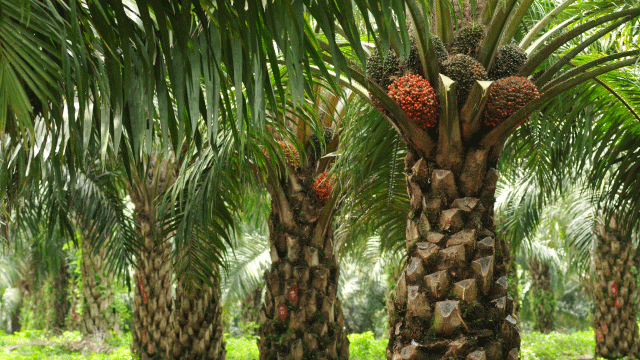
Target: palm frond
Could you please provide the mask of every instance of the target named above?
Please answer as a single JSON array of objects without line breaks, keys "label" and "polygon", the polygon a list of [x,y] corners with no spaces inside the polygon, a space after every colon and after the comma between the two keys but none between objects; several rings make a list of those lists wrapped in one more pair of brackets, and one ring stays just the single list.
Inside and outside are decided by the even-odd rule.
[{"label": "palm frond", "polygon": [[351,118],[346,123],[341,138],[345,139],[341,145],[340,156],[335,167],[337,172],[343,174],[343,181],[347,190],[345,197],[349,199],[343,206],[338,234],[338,242],[343,244],[342,251],[349,253],[358,253],[363,249],[362,242],[375,235],[381,237],[381,248],[386,251],[403,251],[406,216],[410,208],[406,194],[404,175],[404,161],[406,150],[404,145],[399,145],[400,140],[397,134],[376,109],[364,106],[362,102],[353,102],[351,109],[347,111],[347,118]]}]

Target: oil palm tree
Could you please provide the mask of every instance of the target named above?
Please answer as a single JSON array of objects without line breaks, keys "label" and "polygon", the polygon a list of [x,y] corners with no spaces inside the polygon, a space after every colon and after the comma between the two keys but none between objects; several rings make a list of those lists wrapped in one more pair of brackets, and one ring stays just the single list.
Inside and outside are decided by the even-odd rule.
[{"label": "oil palm tree", "polygon": [[[407,1],[407,8],[415,28],[417,48],[421,60],[415,72],[422,73],[431,86],[412,75],[399,79],[389,87],[388,95],[374,82],[376,74],[370,71],[371,78],[358,77],[359,69],[355,64],[350,68],[352,77],[365,88],[388,114],[410,151],[404,163],[412,208],[406,226],[408,249],[407,267],[396,288],[395,306],[387,358],[398,356],[421,358],[425,352],[462,356],[472,353],[476,356],[491,358],[517,358],[519,340],[515,319],[510,315],[512,306],[510,297],[506,296],[506,271],[503,258],[508,249],[495,234],[492,216],[497,173],[494,169],[504,138],[535,109],[573,86],[616,67],[632,64],[634,58],[586,72],[580,77],[571,76],[576,72],[567,72],[552,81],[562,66],[584,47],[580,45],[557,63],[550,63],[533,84],[522,78],[499,79],[491,84],[476,82],[474,90],[464,83],[468,78],[487,79],[483,72],[486,66],[491,74],[496,68],[500,49],[511,41],[530,3],[498,5],[494,12],[489,4],[485,9],[493,18],[478,15],[477,19],[486,26],[475,41],[464,39],[463,23],[458,24],[457,38],[453,37],[452,15],[435,7],[434,34],[439,35],[449,52],[467,51],[475,60],[464,59],[465,67],[477,69],[476,73],[459,74],[463,56],[454,56],[439,66],[419,4]],[[624,13],[615,12],[608,19],[605,15],[582,25],[577,25],[534,52],[530,47],[527,58],[510,75],[527,76],[547,60],[550,55],[570,38]],[[401,91],[414,88],[433,105],[439,101],[439,106],[424,109],[417,108],[410,92]],[[506,85],[505,90],[532,95],[529,99],[503,100],[502,85],[518,80],[519,85]],[[523,107],[493,111],[501,101],[521,102]],[[595,40],[621,24],[615,23],[590,37]],[[409,119],[419,113],[424,130]],[[504,116],[506,120],[493,121],[492,116]],[[466,93],[463,97],[456,96],[456,91]],[[457,79],[456,83],[439,71]],[[530,36],[521,43],[526,47]],[[439,117],[432,117],[439,110]]]},{"label": "oil palm tree", "polygon": [[[231,243],[230,236],[234,229],[229,227],[238,217],[238,209],[234,204],[240,203],[241,198],[236,185],[224,188],[218,183],[213,183],[210,187],[204,186],[200,178],[215,179],[217,172],[200,167],[213,158],[206,148],[202,153],[189,151],[179,177],[183,182],[176,183],[167,193],[162,206],[168,210],[161,223],[166,224],[166,230],[160,233],[172,233],[173,243],[177,249],[175,258],[176,295],[174,299],[170,325],[172,326],[167,356],[178,359],[186,358],[197,359],[224,359],[226,351],[223,339],[224,332],[222,318],[223,311],[220,285],[221,281],[220,270],[224,264],[220,259],[225,257],[225,246]],[[201,198],[204,193],[207,197],[207,203],[192,203],[190,199]],[[229,180],[223,184],[236,184],[235,180]],[[226,175],[233,177],[231,169]],[[176,202],[173,194],[179,194]],[[191,207],[191,212],[184,210]]]},{"label": "oil palm tree", "polygon": [[[590,191],[584,179],[566,187],[556,197],[555,203],[543,205],[545,215],[540,215],[540,220],[530,219],[530,223],[537,227],[536,237],[541,234],[540,230],[546,228],[547,243],[556,243],[555,248],[565,249],[566,253],[562,256],[568,264],[566,276],[573,273],[579,276],[582,287],[593,303],[593,326],[595,335],[596,353],[601,357],[609,358],[632,357],[636,356],[638,331],[635,312],[637,308],[637,285],[631,272],[638,242],[620,235],[628,229],[616,223],[617,215],[607,216],[598,209],[598,200],[603,196]],[[538,254],[553,254],[552,248],[541,248],[540,239],[521,244],[521,256],[529,258],[533,295],[547,297],[544,301],[535,301],[533,305],[537,322],[533,326],[543,332],[551,316],[554,295],[549,295],[549,286],[535,280],[540,280],[549,275],[547,270],[545,275],[540,269],[544,270],[540,263],[559,264],[558,260],[548,256],[543,260]],[[537,204],[535,192],[530,190],[537,185],[529,183],[529,192],[515,197],[530,198],[519,206],[511,206],[510,209],[520,209],[508,214],[501,214],[500,218],[505,220],[510,219],[531,217],[532,213],[539,211],[530,207]],[[536,286],[542,289],[536,291]]]},{"label": "oil palm tree", "polygon": [[[614,146],[621,140],[629,138],[626,132],[633,133],[637,127],[638,111],[635,100],[637,85],[629,81],[625,73],[613,72],[602,77],[592,84],[585,84],[581,96],[566,96],[561,104],[557,103],[557,114],[570,114],[563,118],[548,114],[560,120],[555,123],[565,130],[559,133],[535,116],[522,130],[530,134],[507,146],[504,158],[529,172],[532,180],[525,193],[513,197],[514,202],[504,207],[514,221],[505,223],[503,228],[510,239],[526,238],[540,221],[539,213],[546,203],[563,199],[562,215],[556,217],[566,219],[560,227],[565,234],[566,247],[574,271],[584,275],[581,282],[594,302],[596,354],[610,359],[625,356],[636,356],[638,349],[634,345],[638,334],[634,311],[636,285],[634,281],[622,283],[624,276],[632,276],[629,272],[637,241],[630,236],[637,225],[637,219],[629,215],[628,207],[633,205],[633,197],[619,191],[624,180],[631,186],[634,180],[629,177],[621,177],[616,159],[623,161],[628,166],[633,162],[625,156],[628,149]],[[561,171],[565,167],[582,170],[574,172]],[[506,174],[514,172],[503,166]],[[618,205],[615,212],[610,210],[614,204]],[[590,144],[586,148],[579,144]],[[624,286],[624,294],[619,293]]]},{"label": "oil palm tree", "polygon": [[241,224],[236,232],[232,246],[234,250],[228,254],[225,260],[226,268],[223,272],[222,300],[225,311],[229,314],[240,314],[238,327],[245,328],[250,323],[259,324],[260,309],[263,302],[264,279],[263,274],[270,269],[270,246],[268,232],[268,220],[270,207],[266,190],[261,191],[249,186],[246,190],[242,208],[247,210],[243,213]]},{"label": "oil palm tree", "polygon": [[[335,127],[339,124],[343,98],[321,82],[316,81],[310,93],[317,94],[316,99],[307,99],[297,104],[288,98],[291,89],[284,87],[285,98],[277,94],[278,101],[265,118],[265,123],[248,128],[250,136],[244,139],[245,144],[239,151],[236,144],[207,147],[189,167],[190,177],[182,188],[176,187],[180,194],[191,193],[183,208],[192,210],[190,214],[185,213],[186,224],[195,219],[194,210],[209,201],[207,192],[196,192],[195,188],[207,189],[219,185],[219,168],[226,165],[218,162],[225,157],[210,153],[228,151],[234,164],[228,176],[234,176],[255,186],[263,186],[268,190],[271,201],[271,214],[268,221],[269,225],[271,267],[265,274],[265,302],[260,311],[260,351],[263,358],[276,358],[279,354],[292,353],[295,359],[319,351],[329,358],[346,357],[348,348],[340,302],[336,299],[339,269],[334,253],[332,221],[339,194],[331,191],[336,180],[328,173],[333,157],[324,155],[335,149],[338,139],[332,139]],[[220,145],[227,141],[238,142],[229,130],[229,135],[220,135]],[[286,78],[291,75],[283,68],[274,77]],[[226,116],[235,116],[238,109],[233,108],[234,112]],[[244,169],[252,169],[250,175]],[[207,132],[207,137],[215,135]]]}]

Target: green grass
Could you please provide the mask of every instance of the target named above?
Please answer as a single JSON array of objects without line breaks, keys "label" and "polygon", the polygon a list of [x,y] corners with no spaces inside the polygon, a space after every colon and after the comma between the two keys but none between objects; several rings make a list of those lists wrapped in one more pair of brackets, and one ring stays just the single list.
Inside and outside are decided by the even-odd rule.
[{"label": "green grass", "polygon": [[[386,359],[386,353],[387,339],[375,339],[373,332],[367,332],[360,334],[352,334],[348,335],[350,343],[350,360],[363,360]],[[226,360],[257,360],[259,356],[256,339],[252,337],[248,336],[239,338],[225,338],[227,351]]]},{"label": "green grass", "polygon": [[231,338],[225,339],[226,343],[226,352],[227,350],[226,359],[229,360],[255,360],[259,359],[259,355],[256,338],[250,337],[242,337],[240,338]]},{"label": "green grass", "polygon": [[[0,360],[39,360],[43,359],[64,360],[78,360],[82,359],[97,360],[132,360],[138,358],[130,353],[129,345],[131,341],[131,335],[127,334],[121,337],[115,336],[110,340],[102,345],[112,347],[111,353],[91,354],[83,354],[78,351],[74,351],[64,344],[77,343],[82,338],[79,332],[66,332],[57,336],[48,336],[40,331],[29,331],[8,335],[0,331]],[[568,334],[559,333],[543,334],[534,332],[522,334],[522,341],[521,360],[541,360],[574,359],[578,356],[592,354],[594,347],[594,334],[592,330]],[[361,334],[349,334],[350,348],[350,360],[364,360],[385,359],[387,339],[376,339],[371,331]],[[252,335],[243,337],[226,339],[227,360],[257,360],[259,356],[256,340]],[[36,346],[25,346],[17,347],[10,352],[6,351],[14,345],[32,344],[37,343],[42,345]]]},{"label": "green grass", "polygon": [[[43,359],[62,360],[79,360],[83,359],[96,360],[132,360],[138,358],[132,356],[129,347],[131,340],[131,335],[127,334],[121,337],[115,336],[107,342],[90,341],[84,342],[86,349],[101,347],[102,348],[108,347],[112,350],[108,353],[92,353],[88,351],[84,354],[80,351],[74,351],[68,344],[78,344],[83,339],[79,332],[66,332],[57,336],[50,336],[41,331],[34,331],[32,330],[8,335],[0,330],[0,360],[39,360]],[[33,345],[15,347],[15,345],[25,345],[27,344],[35,344]]]},{"label": "green grass", "polygon": [[521,359],[526,360],[544,360],[571,359],[576,356],[581,355],[592,354],[595,346],[595,338],[593,330],[577,332],[571,334],[566,334],[554,332],[547,334],[542,334],[537,332],[527,333],[522,335]]}]

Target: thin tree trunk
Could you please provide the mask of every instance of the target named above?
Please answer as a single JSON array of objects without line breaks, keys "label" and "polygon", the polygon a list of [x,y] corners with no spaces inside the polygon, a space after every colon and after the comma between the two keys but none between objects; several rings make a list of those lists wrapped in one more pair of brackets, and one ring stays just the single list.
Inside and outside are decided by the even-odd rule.
[{"label": "thin tree trunk", "polygon": [[118,331],[116,311],[114,307],[113,278],[113,274],[106,271],[105,261],[107,248],[104,246],[96,253],[94,252],[86,233],[81,241],[82,257],[81,267],[82,283],[83,283],[81,304],[82,308],[82,324],[81,328],[83,333],[92,335],[99,334],[107,335],[111,331]]},{"label": "thin tree trunk", "polygon": [[52,327],[59,329],[66,329],[65,320],[70,308],[70,302],[68,297],[69,285],[69,275],[67,271],[67,266],[66,262],[63,262],[60,267],[59,271],[50,277],[51,285],[51,305],[53,309]]},{"label": "thin tree trunk", "polygon": [[172,280],[171,251],[171,244],[168,240],[161,237],[159,226],[156,222],[156,210],[162,195],[175,179],[173,161],[160,161],[155,155],[150,158],[151,163],[147,176],[143,178],[138,177],[134,184],[129,184],[129,192],[135,207],[135,217],[140,226],[138,230],[143,242],[141,253],[136,262],[136,272],[134,276],[135,286],[133,309],[132,350],[139,355],[141,360],[154,359],[166,359],[170,351],[169,347],[171,334],[170,321],[172,295],[171,290]]},{"label": "thin tree trunk", "polygon": [[259,317],[260,306],[262,302],[262,292],[263,286],[259,286],[247,295],[243,303],[243,307],[241,311],[241,323],[244,324],[251,322],[258,323]]},{"label": "thin tree trunk", "polygon": [[333,233],[330,219],[326,230],[320,229],[321,217],[324,204],[315,198],[312,188],[313,179],[309,171],[303,174],[299,172],[289,177],[289,181],[282,187],[282,180],[276,188],[272,182],[269,188],[272,199],[272,210],[269,221],[272,266],[265,274],[265,285],[266,289],[265,302],[260,311],[261,323],[258,343],[261,360],[278,360],[288,358],[295,360],[308,359],[348,359],[348,343],[344,328],[344,318],[340,302],[337,298],[339,267],[333,252]]},{"label": "thin tree trunk", "polygon": [[597,244],[595,260],[596,271],[595,294],[595,311],[594,326],[596,337],[596,355],[609,359],[617,359],[625,356],[629,359],[638,359],[640,343],[636,314],[637,310],[637,291],[635,279],[630,270],[634,265],[633,261],[636,252],[629,239],[624,239],[617,227],[614,218],[608,226],[600,225],[596,231],[597,239]]},{"label": "thin tree trunk", "polygon": [[70,283],[70,312],[69,316],[67,320],[66,328],[71,331],[84,331],[84,327],[82,324],[80,312],[79,310],[81,306],[83,300],[79,290],[78,289],[78,279],[74,277]]},{"label": "thin tree trunk", "polygon": [[471,149],[464,156],[463,166],[456,172],[438,167],[434,159],[417,158],[410,150],[405,163],[407,186],[412,210],[408,217],[406,231],[407,265],[397,284],[390,321],[390,338],[387,350],[387,359],[467,358],[472,359],[517,359],[520,345],[517,323],[513,315],[513,299],[508,293],[507,270],[504,261],[508,250],[502,240],[496,236],[493,215],[496,183],[498,176],[493,164],[487,164],[487,151]]},{"label": "thin tree trunk", "polygon": [[31,329],[45,330],[49,329],[47,317],[48,307],[45,300],[46,288],[47,286],[45,277],[39,273],[39,267],[41,266],[39,262],[32,259],[29,262],[28,273],[26,277],[22,282],[22,295],[23,303],[21,309],[21,316],[20,321],[25,330],[33,330]]},{"label": "thin tree trunk", "polygon": [[519,321],[520,317],[519,317],[521,306],[520,298],[518,289],[518,285],[519,281],[517,271],[517,265],[511,254],[505,254],[505,264],[507,271],[508,289],[508,293],[512,296],[514,304],[514,308],[513,312],[515,318]]},{"label": "thin tree trunk", "polygon": [[225,344],[223,340],[224,330],[222,324],[222,306],[220,300],[219,282],[212,278],[210,280],[215,284],[214,288],[205,284],[199,289],[194,289],[190,292],[185,290],[183,284],[179,281],[177,286],[172,317],[172,342],[171,346],[173,358],[178,359],[200,359],[223,360],[226,356]]},{"label": "thin tree trunk", "polygon": [[551,284],[550,273],[548,264],[540,261],[535,258],[529,263],[532,279],[532,292],[533,310],[535,319],[534,326],[534,330],[547,334],[554,330],[554,320],[555,300]]}]

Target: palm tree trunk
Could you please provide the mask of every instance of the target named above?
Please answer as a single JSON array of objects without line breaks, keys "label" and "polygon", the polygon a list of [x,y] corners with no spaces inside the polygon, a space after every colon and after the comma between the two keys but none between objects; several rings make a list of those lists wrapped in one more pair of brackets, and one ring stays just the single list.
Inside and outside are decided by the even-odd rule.
[{"label": "palm tree trunk", "polygon": [[226,355],[225,344],[223,340],[224,330],[222,324],[222,306],[220,300],[220,292],[218,282],[212,277],[210,280],[216,285],[212,287],[203,283],[200,288],[187,291],[182,283],[178,281],[172,316],[172,341],[171,348],[174,359],[201,359],[224,360]]},{"label": "palm tree trunk", "polygon": [[96,254],[88,239],[88,235],[85,231],[85,236],[81,239],[82,259],[81,263],[82,289],[82,297],[81,302],[82,310],[82,324],[81,329],[84,334],[107,334],[115,329],[117,325],[116,318],[116,312],[113,306],[114,302],[113,283],[113,274],[107,272],[105,264],[106,252],[106,246],[102,246]]},{"label": "palm tree trunk", "polygon": [[136,288],[134,293],[133,308],[132,351],[138,354],[141,360],[154,359],[168,359],[171,331],[170,322],[172,294],[171,242],[161,237],[159,226],[156,222],[156,210],[161,200],[161,196],[175,180],[173,161],[160,161],[157,156],[153,155],[150,160],[149,170],[146,176],[141,178],[137,173],[133,184],[129,184],[129,193],[135,206],[135,217],[140,226],[139,231],[143,244],[140,255],[136,262],[137,267],[134,279]]},{"label": "palm tree trunk", "polygon": [[408,216],[406,231],[407,264],[397,284],[390,321],[390,337],[387,352],[387,359],[467,358],[472,359],[517,359],[520,345],[517,323],[513,315],[513,298],[507,293],[508,284],[505,260],[508,250],[502,240],[496,236],[493,216],[497,171],[487,161],[487,151],[471,149],[464,157],[464,165],[456,172],[438,167],[433,159],[418,159],[410,150],[405,162],[405,171],[408,192],[412,209]]},{"label": "palm tree trunk", "polygon": [[596,269],[595,298],[596,307],[595,311],[594,326],[596,337],[596,355],[608,359],[617,359],[625,356],[629,359],[638,359],[640,356],[639,352],[640,342],[636,317],[638,295],[634,276],[630,272],[636,252],[629,239],[624,239],[617,227],[614,219],[607,227],[600,225],[596,231],[597,243],[595,262]]},{"label": "palm tree trunk", "polygon": [[243,304],[243,308],[241,311],[241,323],[244,324],[251,322],[258,323],[259,319],[259,314],[260,306],[262,302],[262,293],[263,285],[259,286],[246,296]]},{"label": "palm tree trunk", "polygon": [[21,309],[21,316],[20,321],[24,329],[29,330],[33,329],[44,330],[49,329],[47,319],[48,307],[45,300],[46,290],[46,280],[39,273],[38,267],[43,266],[32,258],[29,262],[28,272],[26,277],[22,282],[23,296],[22,294],[23,303]]},{"label": "palm tree trunk", "polygon": [[133,351],[139,354],[141,360],[152,359],[164,359],[168,353],[170,330],[169,324],[171,311],[171,286],[172,278],[170,252],[171,248],[170,242],[164,241],[156,242],[151,229],[153,225],[144,211],[136,203],[136,211],[144,242],[142,256],[136,261],[137,267],[134,279],[137,288],[134,293],[133,310],[133,319],[134,327],[132,332],[133,344],[132,342]]},{"label": "palm tree trunk", "polygon": [[68,297],[69,285],[69,275],[67,271],[67,266],[66,262],[63,262],[60,267],[59,271],[51,276],[52,289],[51,296],[51,302],[50,306],[52,306],[54,312],[53,317],[53,327],[59,329],[66,329],[65,320],[70,308],[70,302]]},{"label": "palm tree trunk", "polygon": [[269,186],[272,199],[272,211],[269,218],[270,239],[272,264],[271,269],[265,272],[265,285],[266,289],[265,302],[260,311],[259,347],[261,360],[275,360],[290,358],[294,360],[309,359],[348,359],[348,343],[344,327],[344,318],[340,302],[337,298],[337,289],[339,274],[339,267],[333,252],[333,233],[330,220],[324,224],[328,224],[326,231],[321,231],[319,224],[324,204],[315,198],[311,188],[313,180],[310,175],[305,176],[298,173],[286,188]]},{"label": "palm tree trunk", "polygon": [[530,263],[530,267],[532,279],[532,294],[535,320],[534,325],[534,330],[544,333],[549,333],[553,331],[554,323],[554,317],[555,301],[553,291],[551,285],[550,273],[548,264],[540,261],[535,257]]},{"label": "palm tree trunk", "polygon": [[514,308],[513,312],[516,319],[519,320],[519,317],[521,306],[520,298],[518,288],[518,283],[519,281],[517,271],[517,266],[516,262],[511,254],[505,254],[505,264],[507,271],[508,289],[508,293],[512,296],[514,304]]}]

